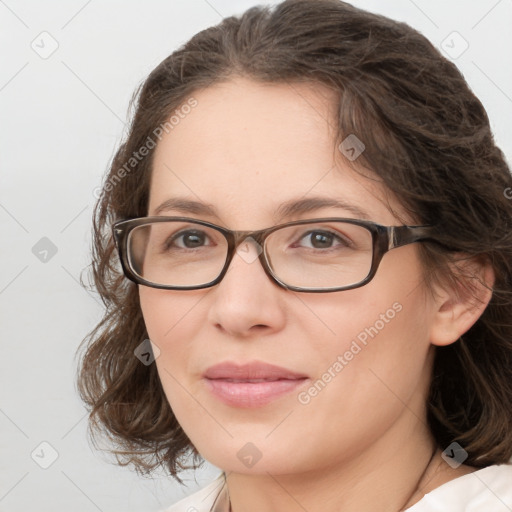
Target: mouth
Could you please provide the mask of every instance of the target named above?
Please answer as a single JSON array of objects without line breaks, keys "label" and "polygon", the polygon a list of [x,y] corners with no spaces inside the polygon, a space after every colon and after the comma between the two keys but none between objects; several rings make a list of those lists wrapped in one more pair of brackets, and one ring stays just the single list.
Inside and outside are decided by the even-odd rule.
[{"label": "mouth", "polygon": [[230,406],[244,408],[261,407],[295,390],[309,379],[306,375],[281,367],[260,362],[256,362],[240,365],[230,362],[226,362],[211,367],[204,373],[203,377],[208,389],[215,398]]}]

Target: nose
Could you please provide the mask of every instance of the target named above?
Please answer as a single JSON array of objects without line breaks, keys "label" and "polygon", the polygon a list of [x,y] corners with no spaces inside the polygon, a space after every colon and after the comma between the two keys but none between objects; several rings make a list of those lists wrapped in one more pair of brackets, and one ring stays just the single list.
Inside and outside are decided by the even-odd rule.
[{"label": "nose", "polygon": [[247,338],[254,334],[269,334],[278,331],[284,327],[285,319],[284,304],[283,297],[288,292],[271,280],[264,270],[258,257],[262,250],[259,244],[249,237],[240,243],[225,275],[221,282],[213,288],[211,295],[211,306],[209,310],[208,321],[227,334],[241,338]]}]

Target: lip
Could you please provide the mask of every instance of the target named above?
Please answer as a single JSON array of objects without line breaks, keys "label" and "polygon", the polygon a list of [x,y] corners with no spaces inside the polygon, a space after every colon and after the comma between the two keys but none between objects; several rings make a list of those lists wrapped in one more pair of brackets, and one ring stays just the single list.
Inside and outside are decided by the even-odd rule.
[{"label": "lip", "polygon": [[207,369],[203,376],[208,389],[217,399],[230,406],[247,408],[254,407],[260,407],[269,403],[284,395],[293,391],[308,379],[306,375],[278,366],[257,361],[239,365],[232,362],[224,362],[213,366]]}]

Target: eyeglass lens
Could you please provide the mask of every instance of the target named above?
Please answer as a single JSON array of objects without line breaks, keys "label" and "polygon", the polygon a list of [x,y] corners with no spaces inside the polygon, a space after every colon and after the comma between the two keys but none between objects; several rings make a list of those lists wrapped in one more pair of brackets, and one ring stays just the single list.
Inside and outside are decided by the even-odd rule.
[{"label": "eyeglass lens", "polygon": [[[360,282],[366,278],[371,269],[373,253],[372,233],[363,226],[337,221],[289,225],[272,232],[266,239],[265,252],[269,266],[276,277],[287,285],[306,288],[332,288],[352,285]],[[197,286],[209,283],[217,278],[225,265],[228,252],[228,241],[221,232],[213,228],[192,222],[176,221],[165,221],[138,226],[131,231],[128,238],[128,259],[132,269],[136,274],[150,283],[169,286]]]}]

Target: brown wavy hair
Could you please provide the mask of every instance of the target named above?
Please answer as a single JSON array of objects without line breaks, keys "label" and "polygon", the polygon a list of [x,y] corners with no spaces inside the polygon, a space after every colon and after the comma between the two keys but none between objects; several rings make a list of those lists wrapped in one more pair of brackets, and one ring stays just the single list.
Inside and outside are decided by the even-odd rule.
[{"label": "brown wavy hair", "polygon": [[336,135],[339,141],[354,133],[367,147],[356,163],[359,169],[367,168],[398,197],[406,210],[419,222],[438,226],[438,240],[452,249],[447,250],[436,244],[422,243],[419,249],[428,282],[441,277],[468,283],[448,266],[458,251],[472,258],[485,257],[492,265],[496,278],[490,303],[473,327],[453,345],[436,349],[427,414],[429,425],[439,448],[457,440],[469,454],[466,464],[478,467],[507,462],[512,456],[512,224],[511,175],[502,152],[495,144],[485,110],[458,70],[423,36],[406,24],[364,11],[338,0],[287,0],[273,7],[254,6],[238,17],[232,16],[194,36],[157,66],[134,93],[129,131],[114,155],[94,212],[92,277],[106,308],[103,319],[83,342],[78,379],[78,392],[90,411],[89,426],[94,439],[104,434],[119,464],[133,464],[142,475],[161,466],[177,479],[187,460],[197,464],[201,458],[178,423],[164,393],[155,365],[144,366],[134,355],[134,349],[148,336],[141,312],[137,286],[122,275],[110,227],[117,220],[147,215],[149,186],[154,150],[142,158],[140,148],[154,145],[156,131],[199,90],[239,75],[265,83],[320,83],[336,91],[338,100]]}]

